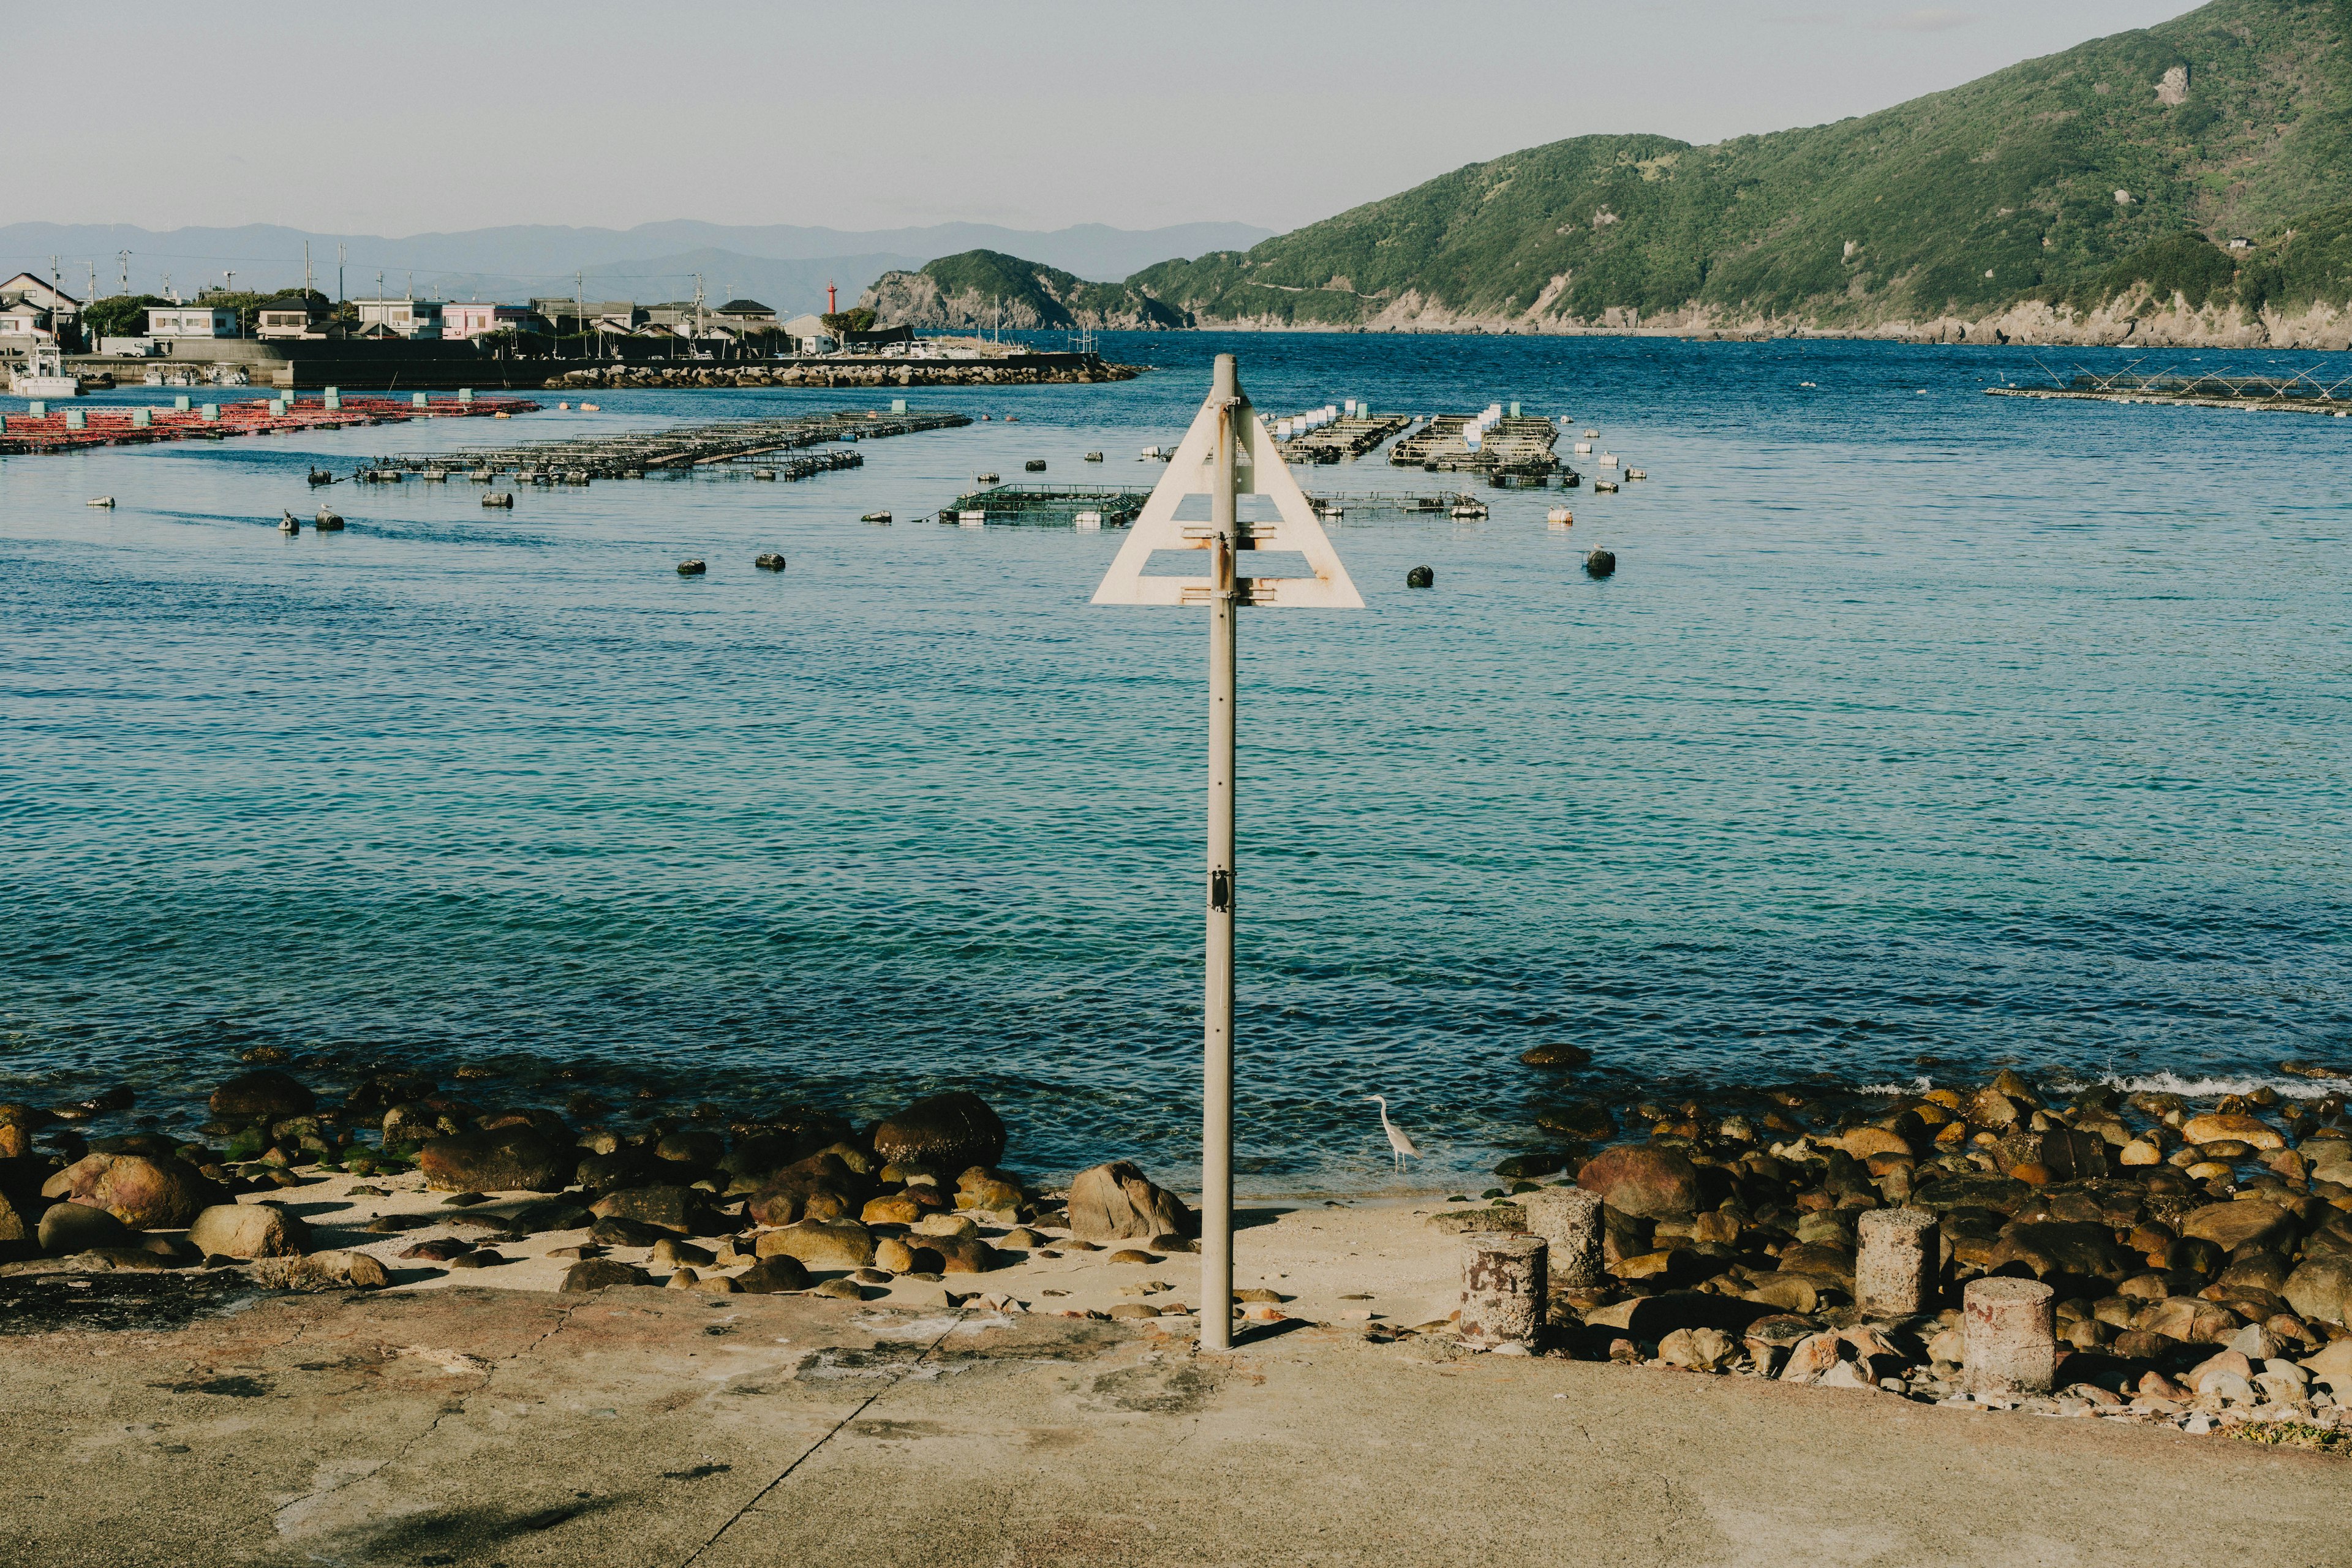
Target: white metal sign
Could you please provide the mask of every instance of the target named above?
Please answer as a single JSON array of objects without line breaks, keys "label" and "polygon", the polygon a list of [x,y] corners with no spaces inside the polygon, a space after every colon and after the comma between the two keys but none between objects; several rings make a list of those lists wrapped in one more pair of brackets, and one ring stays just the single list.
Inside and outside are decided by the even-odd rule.
[{"label": "white metal sign", "polygon": [[[1244,395],[1233,406],[1234,494],[1271,497],[1279,521],[1238,523],[1237,549],[1300,553],[1315,574],[1312,578],[1235,576],[1238,604],[1277,607],[1363,608],[1363,601],[1267,430]],[[1214,591],[1211,577],[1146,576],[1144,568],[1158,550],[1210,551],[1214,530],[1205,522],[1180,522],[1176,516],[1189,497],[1209,498],[1215,488],[1219,411],[1213,398],[1202,406],[1092,599],[1094,605],[1209,605]]]}]

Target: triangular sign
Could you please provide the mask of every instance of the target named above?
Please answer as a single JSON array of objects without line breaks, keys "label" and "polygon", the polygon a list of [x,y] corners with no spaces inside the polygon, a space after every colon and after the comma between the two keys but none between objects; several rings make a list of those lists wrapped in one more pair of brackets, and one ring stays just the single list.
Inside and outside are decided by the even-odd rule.
[{"label": "triangular sign", "polygon": [[[1240,604],[1276,607],[1362,608],[1364,603],[1260,417],[1244,395],[1234,405],[1236,493],[1272,497],[1279,521],[1239,523],[1240,548],[1300,553],[1315,574],[1312,578],[1247,577],[1245,554],[1236,573]],[[1214,395],[1207,400],[1150,497],[1091,602],[1096,605],[1209,605],[1213,585],[1205,573],[1197,578],[1143,574],[1155,551],[1209,550],[1211,530],[1203,523],[1177,521],[1180,506],[1191,495],[1207,496],[1215,480],[1218,405]]]}]

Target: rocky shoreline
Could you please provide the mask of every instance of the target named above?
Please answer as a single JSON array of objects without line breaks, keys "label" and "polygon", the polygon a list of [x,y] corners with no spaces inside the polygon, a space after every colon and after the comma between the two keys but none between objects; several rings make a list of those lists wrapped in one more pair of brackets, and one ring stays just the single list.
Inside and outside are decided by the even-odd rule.
[{"label": "rocky shoreline", "polygon": [[1107,362],[1097,355],[1058,354],[940,361],[912,360],[698,366],[623,364],[571,371],[547,380],[549,389],[685,389],[730,387],[899,387],[992,386],[1108,383],[1135,379],[1148,367]]},{"label": "rocky shoreline", "polygon": [[[1472,1354],[1447,1311],[1461,1237],[1528,1228],[1546,1193],[1591,1194],[1601,1223],[1597,1275],[1555,1280],[1538,1354],[1774,1379],[1935,1403],[2223,1431],[2337,1452],[2352,1439],[2352,1133],[2340,1091],[2291,1099],[2267,1088],[2198,1106],[2179,1095],[2094,1089],[2059,1098],[2005,1070],[1986,1086],[1895,1095],[1807,1083],[1660,1104],[1591,1076],[1582,1051],[1552,1046],[1524,1058],[1553,1082],[1535,1120],[1541,1145],[1501,1163],[1503,1184],[1448,1209],[1309,1205],[1254,1238],[1257,1279],[1232,1305],[1245,1324],[1322,1323],[1423,1354]],[[367,1075],[331,1105],[292,1075],[267,1066],[218,1085],[194,1138],[151,1131],[86,1140],[79,1121],[128,1108],[121,1093],[70,1107],[0,1106],[0,1325],[104,1328],[102,1277],[202,1304],[257,1293],[404,1290],[462,1283],[582,1293],[653,1285],[711,1296],[789,1294],[910,1309],[1058,1314],[1192,1335],[1195,1215],[1132,1165],[1113,1161],[1050,1184],[1007,1171],[1003,1121],[974,1094],[933,1094],[864,1127],[817,1108],[616,1107],[583,1089],[558,1109],[481,1104],[410,1072]],[[2057,1342],[2048,1392],[1986,1394],[1971,1380],[1959,1308],[1968,1284],[1992,1276],[2048,1285]],[[1933,1240],[1931,1298],[1908,1315],[1867,1315],[1857,1303],[1858,1226],[1892,1209]]]}]

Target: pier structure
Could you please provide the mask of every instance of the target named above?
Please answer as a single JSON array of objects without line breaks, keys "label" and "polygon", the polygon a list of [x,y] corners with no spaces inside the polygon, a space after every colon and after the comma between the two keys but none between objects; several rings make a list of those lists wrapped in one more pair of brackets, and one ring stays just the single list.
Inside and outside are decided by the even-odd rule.
[{"label": "pier structure", "polygon": [[288,396],[200,402],[194,395],[179,400],[189,406],[166,408],[146,405],[71,407],[36,414],[0,415],[0,455],[37,454],[184,440],[207,440],[337,429],[436,417],[491,417],[537,411],[539,403],[510,397],[430,397],[415,394],[406,398],[331,395],[304,401]]},{"label": "pier structure", "polygon": [[[648,431],[594,434],[486,447],[396,455],[378,459],[379,467],[413,472],[433,469],[488,478],[505,473],[545,473],[605,479],[709,471],[750,459],[834,443],[851,443],[971,425],[969,416],[943,411],[835,410],[769,418],[723,421]],[[760,472],[776,477],[800,478],[835,468],[857,466],[844,457],[804,458],[770,465]]]},{"label": "pier structure", "polygon": [[1495,474],[1549,474],[1559,466],[1553,450],[1559,432],[1549,418],[1507,416],[1486,426],[1479,447],[1471,449],[1465,430],[1477,415],[1444,415],[1432,417],[1421,429],[1397,441],[1391,452],[1390,463],[1402,467],[1418,467],[1430,471],[1462,471]]}]

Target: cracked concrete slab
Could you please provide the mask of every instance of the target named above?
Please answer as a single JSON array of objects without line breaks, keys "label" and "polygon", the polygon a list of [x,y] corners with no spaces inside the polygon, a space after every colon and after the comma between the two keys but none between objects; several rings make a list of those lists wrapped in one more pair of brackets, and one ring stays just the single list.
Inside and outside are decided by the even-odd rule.
[{"label": "cracked concrete slab", "polygon": [[[39,1331],[0,1341],[0,1492],[14,1502],[0,1531],[0,1563],[55,1568],[278,1564],[743,1568],[819,1555],[874,1564],[1150,1568],[1177,1563],[1701,1564],[2343,1563],[2343,1460],[2139,1427],[1925,1406],[1872,1394],[1544,1358],[1472,1357],[1304,1327],[1210,1358],[1177,1336],[1084,1320],[886,1310],[879,1304],[630,1289],[582,1297],[461,1288],[418,1293],[268,1298],[149,1331]],[[2224,1500],[2229,1531],[2184,1530],[2184,1500]]]}]

